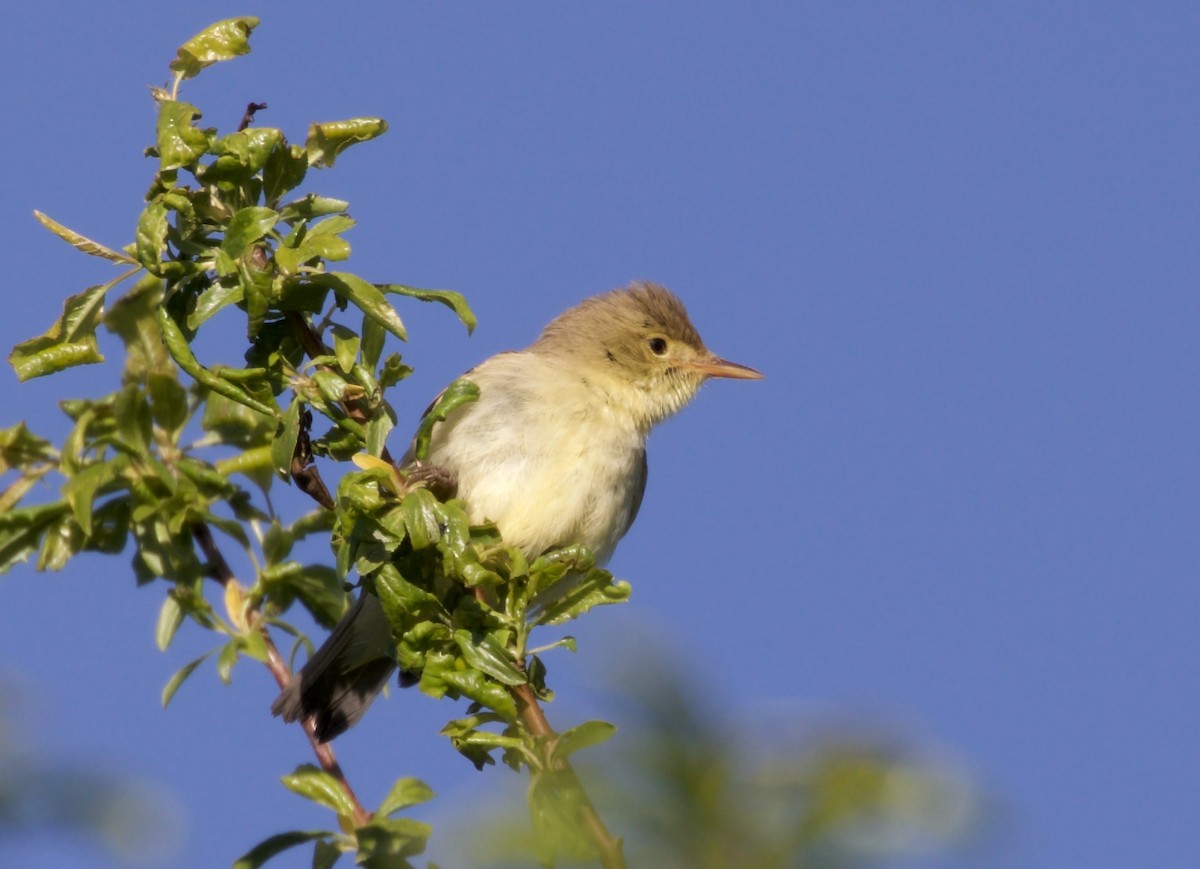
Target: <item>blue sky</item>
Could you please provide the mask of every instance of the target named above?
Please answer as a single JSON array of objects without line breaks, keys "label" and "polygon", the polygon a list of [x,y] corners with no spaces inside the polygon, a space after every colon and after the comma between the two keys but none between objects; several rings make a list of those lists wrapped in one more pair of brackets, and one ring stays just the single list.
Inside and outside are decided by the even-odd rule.
[{"label": "blue sky", "polygon": [[[490,353],[528,343],[547,319],[584,296],[645,277],[676,289],[713,350],[766,372],[762,384],[716,383],[650,439],[650,486],[640,518],[609,566],[635,584],[631,603],[580,628],[581,653],[550,662],[561,698],[548,712],[558,722],[606,713],[586,687],[605,660],[639,630],[662,637],[733,716],[812,715],[872,723],[954,756],[1002,807],[984,848],[946,860],[952,866],[1190,866],[1200,858],[1196,811],[1200,589],[1200,299],[1199,8],[1189,3],[454,4],[322,3],[180,6],[44,2],[10,13],[3,43],[6,280],[0,347],[44,331],[67,295],[106,278],[105,265],[74,253],[31,220],[34,207],[111,246],[128,243],[152,169],[140,155],[154,133],[147,85],[163,83],[175,46],[213,19],[259,14],[252,54],[186,83],[183,96],[228,130],[251,99],[271,105],[258,119],[301,139],[309,121],[378,114],[392,125],[388,136],[350,152],[313,187],[352,202],[353,270],[370,278],[464,291],[481,321],[470,339],[442,308],[402,307],[411,335],[405,358],[418,368],[398,414],[411,425],[440,385]],[[20,568],[0,580],[0,677],[22,697],[16,723],[43,756],[131,774],[169,792],[186,829],[175,867],[221,866],[268,832],[326,822],[276,783],[308,754],[300,734],[266,715],[273,689],[264,670],[243,664],[229,690],[199,672],[164,713],[157,696],[169,674],[208,644],[194,629],[164,656],[152,648],[159,588],[136,589],[123,558],[78,563],[60,577]],[[395,775],[418,774],[448,797],[479,783],[434,731],[454,710],[405,694],[382,704],[338,746],[349,773],[375,803]],[[0,372],[1,427],[25,417],[36,431],[62,433],[55,397],[106,391],[111,367],[23,385]],[[104,866],[86,846],[36,839],[11,852],[11,865]]]}]

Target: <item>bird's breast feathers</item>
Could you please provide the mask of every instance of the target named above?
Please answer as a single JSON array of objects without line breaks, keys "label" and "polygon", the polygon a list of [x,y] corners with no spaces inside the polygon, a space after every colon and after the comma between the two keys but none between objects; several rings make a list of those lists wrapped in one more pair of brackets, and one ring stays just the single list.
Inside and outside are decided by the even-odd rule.
[{"label": "bird's breast feathers", "polygon": [[644,485],[644,438],[628,413],[604,398],[603,386],[567,374],[540,357],[525,352],[494,356],[466,376],[480,387],[479,399],[458,409],[433,431],[429,461],[457,473],[459,496],[466,501],[472,521],[494,520],[507,542],[534,556],[552,547],[576,543],[588,545],[601,563],[608,558],[630,523]]}]

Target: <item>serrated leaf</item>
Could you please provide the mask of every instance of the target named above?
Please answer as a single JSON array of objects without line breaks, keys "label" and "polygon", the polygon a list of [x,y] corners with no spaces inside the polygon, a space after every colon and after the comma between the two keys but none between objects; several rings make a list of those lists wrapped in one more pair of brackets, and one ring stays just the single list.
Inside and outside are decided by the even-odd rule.
[{"label": "serrated leaf", "polygon": [[16,345],[7,358],[21,381],[57,372],[76,365],[103,362],[103,357],[99,352],[95,331],[102,315],[105,293],[111,287],[111,283],[91,287],[80,293],[67,298],[58,321],[44,334]]},{"label": "serrated leaf", "polygon": [[434,791],[426,784],[420,780],[412,777],[406,777],[396,781],[379,807],[376,814],[383,817],[388,817],[394,813],[408,807],[429,801],[435,796]]},{"label": "serrated leaf", "polygon": [[316,840],[324,840],[337,835],[330,831],[290,831],[271,836],[258,844],[235,861],[231,869],[257,869],[273,857],[296,846]]},{"label": "serrated leaf", "polygon": [[[157,121],[157,145],[160,161],[160,171],[164,172],[193,166],[208,151],[209,139],[207,132],[194,126],[193,121],[201,115],[195,106],[181,101],[167,100],[159,103],[159,111]],[[139,261],[146,262],[139,257]]]},{"label": "serrated leaf", "polygon": [[116,251],[64,226],[38,210],[33,210],[34,217],[41,225],[77,249],[87,254],[119,263],[136,264],[136,260],[124,253]]},{"label": "serrated leaf", "polygon": [[207,27],[178,48],[176,58],[170,63],[170,69],[185,79],[193,77],[206,67],[218,62],[229,60],[248,53],[250,49],[247,39],[259,23],[258,17],[246,16],[222,20]]},{"label": "serrated leaf", "polygon": [[328,773],[310,764],[300,765],[292,774],[282,777],[281,782],[291,791],[303,797],[333,810],[340,816],[354,817],[354,806],[350,799],[335,778]]},{"label": "serrated leaf", "polygon": [[531,604],[530,610],[535,624],[554,625],[576,618],[596,606],[621,603],[628,599],[631,589],[627,582],[614,580],[611,574],[601,569],[593,569],[578,580],[567,579],[568,587],[563,591],[553,586],[546,594],[538,596]]},{"label": "serrated leaf", "polygon": [[436,399],[422,420],[413,441],[413,455],[419,461],[427,460],[430,440],[434,426],[438,423],[444,421],[451,412],[461,405],[475,401],[479,396],[479,386],[464,378],[459,378],[450,384]]},{"label": "serrated leaf", "polygon": [[448,290],[424,289],[398,284],[384,284],[379,287],[386,292],[407,296],[428,302],[438,302],[452,309],[466,327],[469,334],[473,332],[477,321],[464,296],[457,292]]},{"label": "serrated leaf", "polygon": [[186,664],[173,674],[164,687],[161,698],[162,706],[166,708],[180,687],[205,660],[212,655],[211,651]]},{"label": "serrated leaf", "polygon": [[305,146],[310,165],[319,168],[332,167],[340,154],[352,145],[378,137],[388,130],[387,122],[379,118],[357,118],[344,121],[319,123],[315,123],[310,126]]}]

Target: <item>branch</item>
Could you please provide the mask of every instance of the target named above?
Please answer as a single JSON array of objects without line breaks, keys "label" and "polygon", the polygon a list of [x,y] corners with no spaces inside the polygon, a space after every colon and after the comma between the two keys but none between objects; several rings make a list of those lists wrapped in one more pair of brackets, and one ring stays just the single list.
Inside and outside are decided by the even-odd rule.
[{"label": "branch", "polygon": [[562,782],[580,796],[579,821],[597,851],[604,869],[626,869],[622,839],[613,835],[606,826],[593,805],[574,769],[566,758],[556,756],[548,749],[556,742],[558,734],[550,726],[531,686],[527,683],[510,687],[510,691],[516,702],[519,715],[526,728],[537,740],[542,749],[544,768],[560,778]]},{"label": "branch", "polygon": [[268,109],[267,103],[260,103],[250,102],[247,106],[245,112],[237,129],[239,132],[245,130],[252,122],[255,115],[258,111]]},{"label": "branch", "polygon": [[[356,827],[365,826],[371,819],[372,815],[360,802],[348,781],[330,745],[319,741],[315,734],[315,721],[307,718],[302,725],[322,769],[334,778],[349,799],[353,807],[353,819]],[[210,529],[205,523],[197,523],[192,526],[193,536],[213,571],[213,577],[225,588],[231,582],[236,582],[236,578],[224,556],[217,547]],[[265,665],[281,689],[287,686],[291,677],[291,671],[274,642],[265,623],[256,617],[257,626],[266,647],[268,659]],[[231,620],[236,624],[243,620],[244,615],[240,613],[230,613]],[[253,615],[258,618],[259,613],[255,611]]]}]

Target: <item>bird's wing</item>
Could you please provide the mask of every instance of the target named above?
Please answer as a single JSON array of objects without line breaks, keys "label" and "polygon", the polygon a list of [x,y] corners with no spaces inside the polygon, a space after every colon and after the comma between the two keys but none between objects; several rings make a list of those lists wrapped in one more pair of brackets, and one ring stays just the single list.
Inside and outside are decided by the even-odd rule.
[{"label": "bird's wing", "polygon": [[635,478],[633,481],[634,491],[629,516],[624,528],[621,533],[622,537],[627,533],[637,517],[643,499],[648,477],[648,463],[644,446],[640,452],[640,459]]}]

